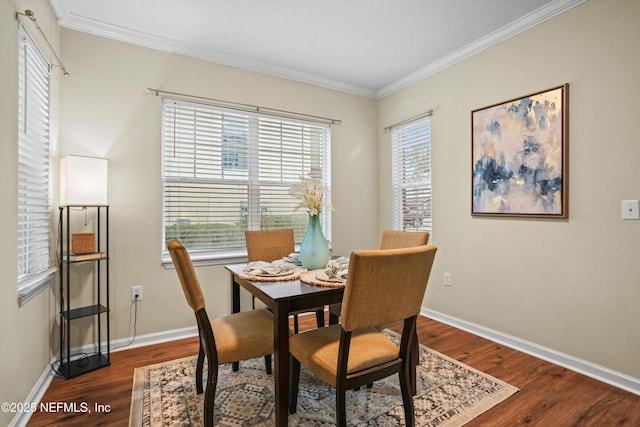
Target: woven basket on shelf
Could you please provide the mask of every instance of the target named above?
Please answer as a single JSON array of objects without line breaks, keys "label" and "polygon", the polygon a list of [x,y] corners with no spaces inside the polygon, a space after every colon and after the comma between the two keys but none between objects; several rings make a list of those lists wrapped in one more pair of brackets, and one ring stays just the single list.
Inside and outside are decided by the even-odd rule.
[{"label": "woven basket on shelf", "polygon": [[71,249],[73,254],[82,254],[91,253],[96,251],[96,244],[95,233],[87,232],[80,233],[72,233],[72,242]]}]

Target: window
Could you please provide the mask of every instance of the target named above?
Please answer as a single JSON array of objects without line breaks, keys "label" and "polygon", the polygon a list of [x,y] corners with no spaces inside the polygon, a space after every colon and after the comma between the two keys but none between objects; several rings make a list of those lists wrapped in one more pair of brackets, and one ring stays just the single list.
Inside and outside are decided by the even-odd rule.
[{"label": "window", "polygon": [[[180,239],[196,261],[229,260],[241,259],[246,256],[244,230],[293,228],[297,244],[301,241],[307,227],[307,213],[301,210],[295,210],[298,201],[289,195],[289,188],[303,176],[313,176],[330,189],[330,126],[324,124],[218,107],[165,98],[163,104],[162,145],[163,195],[163,263],[171,262],[165,244],[173,238]],[[330,240],[330,208],[321,212],[321,220],[326,237]]]},{"label": "window", "polygon": [[392,159],[393,223],[393,229],[413,231],[432,231],[431,152],[430,127],[430,118],[424,118],[392,128]]},{"label": "window", "polygon": [[49,255],[50,221],[49,182],[50,161],[49,154],[49,64],[21,25],[19,31],[19,79],[18,86],[19,90],[18,187],[18,292],[20,304],[25,303],[47,285],[55,272]]}]

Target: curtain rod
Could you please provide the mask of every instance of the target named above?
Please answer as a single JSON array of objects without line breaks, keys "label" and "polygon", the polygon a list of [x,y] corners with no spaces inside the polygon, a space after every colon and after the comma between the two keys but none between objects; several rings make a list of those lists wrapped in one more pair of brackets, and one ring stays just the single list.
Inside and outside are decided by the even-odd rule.
[{"label": "curtain rod", "polygon": [[23,12],[16,12],[16,20],[20,21],[19,16],[25,16],[29,18],[32,22],[42,38],[43,38],[47,45],[47,46],[57,61],[57,64],[50,64],[59,67],[62,71],[64,76],[68,78],[69,74],[63,64],[59,57],[55,51],[39,25],[36,20],[35,15],[31,10],[28,9]]},{"label": "curtain rod", "polygon": [[341,125],[341,120],[290,111],[241,103],[200,96],[162,90],[151,88],[147,88],[147,91],[157,96],[161,94],[176,96],[189,99],[202,100],[207,102],[207,104],[222,107],[229,107],[251,112],[260,112],[291,118],[306,118],[332,125]]},{"label": "curtain rod", "polygon": [[434,110],[430,109],[425,112],[409,118],[388,126],[383,128],[383,132],[387,132],[393,128],[422,118],[429,117],[433,116]]}]

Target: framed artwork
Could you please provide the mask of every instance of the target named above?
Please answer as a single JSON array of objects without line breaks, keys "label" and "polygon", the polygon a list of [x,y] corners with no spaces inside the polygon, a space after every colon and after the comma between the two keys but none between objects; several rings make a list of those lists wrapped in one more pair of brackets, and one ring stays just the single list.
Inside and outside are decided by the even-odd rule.
[{"label": "framed artwork", "polygon": [[475,110],[471,112],[472,132],[472,216],[492,216],[564,219],[568,217],[567,99],[568,93],[568,83],[547,90]]}]

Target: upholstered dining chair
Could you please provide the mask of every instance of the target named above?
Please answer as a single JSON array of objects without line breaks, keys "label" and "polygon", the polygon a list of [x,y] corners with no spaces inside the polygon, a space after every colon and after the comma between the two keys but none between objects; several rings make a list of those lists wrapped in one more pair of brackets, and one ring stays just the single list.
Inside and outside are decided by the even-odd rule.
[{"label": "upholstered dining chair", "polygon": [[204,358],[206,357],[208,364],[204,403],[204,426],[209,427],[214,427],[214,406],[219,364],[239,361],[264,356],[268,374],[271,374],[271,355],[274,349],[273,340],[273,320],[272,313],[265,309],[249,310],[210,320],[206,312],[204,297],[189,254],[187,250],[179,241],[174,239],[168,243],[168,248],[188,304],[194,311],[197,321],[200,342],[196,370],[196,390],[199,395],[203,392],[203,374]]},{"label": "upholstered dining chair", "polygon": [[[386,229],[382,231],[381,240],[378,249],[384,250],[404,248],[419,246],[427,244],[430,236],[429,232],[418,232]],[[415,395],[417,391],[416,386],[416,373],[419,362],[419,347],[416,333],[415,345],[411,348],[411,364],[412,394]],[[338,324],[341,308],[341,303],[337,303],[329,306],[329,324]],[[367,387],[371,387],[370,383]]]},{"label": "upholstered dining chair", "polygon": [[[292,229],[275,229],[273,230],[257,230],[245,231],[245,237],[249,262],[259,261],[271,262],[287,256],[295,251],[294,234]],[[318,307],[313,309],[295,312],[293,312],[294,320],[294,333],[299,333],[299,328],[298,315],[307,312],[315,312],[318,327],[324,327],[324,307]],[[252,303],[255,308],[255,297],[252,295]]]},{"label": "upholstered dining chair", "polygon": [[[393,230],[386,229],[382,231],[381,240],[378,249],[384,249],[382,250],[403,248],[426,245],[429,239],[429,232],[417,232]],[[341,303],[337,303],[329,306],[329,324],[338,324],[341,308]]]},{"label": "upholstered dining chair", "polygon": [[[411,386],[409,354],[416,338],[415,328],[437,249],[433,244],[409,248],[386,250],[368,250],[354,251],[350,257],[349,273],[345,285],[340,324],[306,331],[290,337],[290,352],[292,356],[291,392],[289,406],[290,413],[296,412],[300,368],[302,364],[320,378],[336,388],[336,414],[338,426],[346,426],[346,391],[398,373],[399,377],[406,425],[412,427],[415,423]],[[378,328],[382,325],[398,322],[404,322],[399,347]],[[403,286],[393,286],[398,282]]]},{"label": "upholstered dining chair", "polygon": [[379,249],[392,249],[405,248],[424,245],[427,244],[430,236],[429,232],[421,232],[405,231],[385,229],[382,232]]}]

